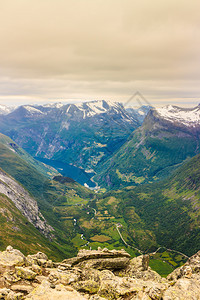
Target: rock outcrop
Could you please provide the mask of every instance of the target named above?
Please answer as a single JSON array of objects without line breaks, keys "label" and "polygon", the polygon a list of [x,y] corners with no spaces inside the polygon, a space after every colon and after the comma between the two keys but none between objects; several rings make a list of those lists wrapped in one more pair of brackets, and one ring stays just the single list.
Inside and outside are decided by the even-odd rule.
[{"label": "rock outcrop", "polygon": [[32,198],[28,192],[18,183],[10,176],[0,169],[0,192],[8,197],[28,220],[31,223],[38,229],[47,237],[53,237],[53,233],[51,233],[55,230],[48,224],[44,217],[39,210],[36,200]]},{"label": "rock outcrop", "polygon": [[129,264],[130,256],[127,252],[122,249],[123,250],[111,250],[111,251],[105,248],[103,249],[102,250],[99,246],[98,250],[86,250],[84,249],[79,251],[77,257],[72,259],[66,260],[64,261],[72,265],[73,266],[89,268],[93,268],[101,270],[106,269],[114,270],[119,269],[123,269]]},{"label": "rock outcrop", "polygon": [[167,279],[163,278],[148,266],[149,256],[143,255],[130,259],[130,255],[123,250],[111,250],[105,249],[91,250],[81,250],[75,258],[65,260],[59,263],[52,262],[44,253],[39,252],[34,255],[28,255],[26,258],[20,251],[8,246],[6,251],[0,252],[0,299],[11,300],[23,299],[38,300],[55,300],[59,299],[68,300],[101,300],[105,299],[112,300],[117,299],[140,300],[196,300],[200,299],[200,251],[189,259],[183,267],[177,269],[168,276]]}]

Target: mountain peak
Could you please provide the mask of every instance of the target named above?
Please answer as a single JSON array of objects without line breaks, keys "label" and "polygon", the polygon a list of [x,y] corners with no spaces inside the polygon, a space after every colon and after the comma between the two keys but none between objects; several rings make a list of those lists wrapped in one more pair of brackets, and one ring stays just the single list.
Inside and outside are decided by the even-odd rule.
[{"label": "mountain peak", "polygon": [[32,115],[37,114],[43,114],[43,112],[42,112],[37,108],[31,105],[24,105],[23,108]]},{"label": "mountain peak", "polygon": [[10,107],[5,105],[0,104],[0,115],[4,115],[8,114],[15,109],[13,108],[15,107]]},{"label": "mountain peak", "polygon": [[48,103],[43,105],[43,107],[48,108],[60,108],[64,106],[64,105],[66,105],[61,102],[57,102],[53,103]]},{"label": "mountain peak", "polygon": [[72,109],[74,112],[74,109],[80,112],[82,112],[83,116],[83,120],[84,119],[87,117],[92,117],[99,114],[107,113],[110,111],[121,112],[122,109],[125,111],[122,104],[117,102],[113,102],[104,100],[92,100],[94,101],[85,102],[70,104],[67,107],[66,111],[67,113],[71,113]]},{"label": "mountain peak", "polygon": [[198,125],[200,125],[200,105],[197,106],[193,108],[183,108],[176,106],[170,105],[166,105],[168,106],[163,106],[165,107],[154,109],[161,118],[173,123],[177,123],[190,127],[195,127]]}]

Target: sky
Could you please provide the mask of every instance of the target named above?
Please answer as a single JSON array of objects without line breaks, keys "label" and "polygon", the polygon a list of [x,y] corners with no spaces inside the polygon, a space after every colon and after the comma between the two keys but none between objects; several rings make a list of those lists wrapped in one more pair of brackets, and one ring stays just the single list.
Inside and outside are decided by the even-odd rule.
[{"label": "sky", "polygon": [[192,0],[138,0],[40,0],[0,0],[0,103],[7,105],[36,104],[52,102],[76,102],[99,99],[127,102],[138,103],[138,99],[134,95],[139,91],[152,106],[162,106],[168,104],[173,104],[183,106],[194,106],[200,102],[200,1]]}]

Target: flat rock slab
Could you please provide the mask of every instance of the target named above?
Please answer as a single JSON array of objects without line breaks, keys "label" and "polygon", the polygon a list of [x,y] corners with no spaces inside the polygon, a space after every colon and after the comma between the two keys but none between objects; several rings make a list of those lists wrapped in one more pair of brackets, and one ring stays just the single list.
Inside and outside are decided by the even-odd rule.
[{"label": "flat rock slab", "polygon": [[103,269],[112,270],[118,270],[123,269],[127,267],[129,263],[129,258],[125,257],[118,257],[116,258],[109,258],[89,259],[78,263],[76,266],[80,268],[92,268],[100,270],[105,270]]},{"label": "flat rock slab", "polygon": [[65,287],[62,285],[61,284],[56,286],[55,288],[51,288],[50,283],[47,281],[43,281],[41,285],[36,288],[27,296],[26,295],[26,299],[35,300],[56,300],[60,299],[67,300],[87,300],[87,298],[86,298],[76,291],[70,287]]},{"label": "flat rock slab", "polygon": [[27,294],[31,292],[34,288],[32,286],[26,285],[20,285],[14,284],[16,285],[12,285],[11,290],[15,291],[16,292],[20,292],[27,293]]},{"label": "flat rock slab", "polygon": [[[118,269],[126,267],[130,259],[130,255],[124,250],[109,250],[105,248],[102,250],[86,250],[84,249],[79,251],[77,257],[72,259],[71,261],[69,260],[64,260],[63,262],[72,264],[71,265],[71,266],[80,265],[85,265],[86,263],[82,264],[82,262],[92,260],[90,261],[92,262],[88,263],[88,266],[101,269],[105,268],[112,269]],[[116,265],[116,267],[113,266]]]}]

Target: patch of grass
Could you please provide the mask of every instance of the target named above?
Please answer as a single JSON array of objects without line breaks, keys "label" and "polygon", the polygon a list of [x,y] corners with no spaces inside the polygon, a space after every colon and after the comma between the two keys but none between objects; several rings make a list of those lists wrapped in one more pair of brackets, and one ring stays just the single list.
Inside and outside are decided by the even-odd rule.
[{"label": "patch of grass", "polygon": [[72,240],[72,243],[78,248],[87,243],[86,242],[86,241],[82,239],[81,238],[81,234],[77,234]]},{"label": "patch of grass", "polygon": [[171,266],[166,262],[160,259],[150,259],[150,260],[149,264],[151,268],[163,277],[167,277],[168,275],[169,274],[174,270],[172,266]]},{"label": "patch of grass", "polygon": [[96,235],[92,237],[89,239],[95,242],[102,242],[100,243],[107,242],[109,240],[111,240],[111,238],[107,236],[103,235]]}]

